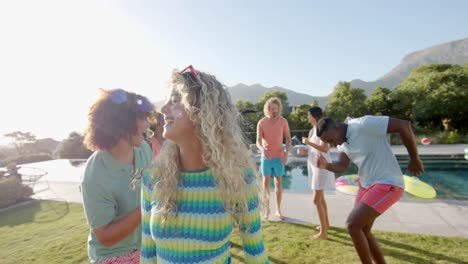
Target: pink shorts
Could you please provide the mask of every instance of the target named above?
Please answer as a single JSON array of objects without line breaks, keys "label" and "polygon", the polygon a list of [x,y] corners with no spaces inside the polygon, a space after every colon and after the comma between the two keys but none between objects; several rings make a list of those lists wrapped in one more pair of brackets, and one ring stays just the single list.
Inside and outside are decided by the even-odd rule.
[{"label": "pink shorts", "polygon": [[380,214],[384,212],[400,199],[403,194],[404,189],[397,186],[390,185],[386,184],[375,184],[367,188],[363,188],[359,183],[359,189],[355,201],[355,206],[361,201],[367,205],[373,208]]},{"label": "pink shorts", "polygon": [[120,256],[113,257],[99,261],[93,263],[97,264],[138,264],[140,261],[140,250],[139,250],[134,251],[134,252]]}]

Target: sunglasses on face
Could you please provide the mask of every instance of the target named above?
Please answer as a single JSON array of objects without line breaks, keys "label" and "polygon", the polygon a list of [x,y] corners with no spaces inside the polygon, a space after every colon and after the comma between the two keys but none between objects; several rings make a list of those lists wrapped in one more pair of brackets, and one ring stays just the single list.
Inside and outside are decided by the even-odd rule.
[{"label": "sunglasses on face", "polygon": [[144,97],[140,95],[130,93],[122,89],[117,89],[113,91],[112,91],[109,96],[110,100],[115,104],[121,104],[127,102],[128,99],[132,97],[135,101],[134,102],[138,110],[143,113],[148,113],[152,111],[153,107],[151,103]]}]

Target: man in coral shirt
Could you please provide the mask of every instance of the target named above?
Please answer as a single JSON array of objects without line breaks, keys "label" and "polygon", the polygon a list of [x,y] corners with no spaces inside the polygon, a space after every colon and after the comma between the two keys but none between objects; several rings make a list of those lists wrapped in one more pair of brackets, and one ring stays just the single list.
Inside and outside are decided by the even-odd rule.
[{"label": "man in coral shirt", "polygon": [[[291,137],[287,120],[281,116],[282,108],[282,104],[280,99],[276,97],[272,97],[264,104],[264,111],[265,117],[260,120],[257,125],[257,138],[256,143],[262,154],[260,168],[263,178],[264,187],[267,195],[267,201],[268,207],[264,215],[265,220],[269,220],[269,211],[270,177],[274,177],[277,210],[275,214],[279,220],[283,220],[283,216],[281,212],[282,186],[282,176],[285,175],[285,164],[287,163],[289,150],[291,146]],[[286,149],[283,148],[283,137],[286,141]]]}]

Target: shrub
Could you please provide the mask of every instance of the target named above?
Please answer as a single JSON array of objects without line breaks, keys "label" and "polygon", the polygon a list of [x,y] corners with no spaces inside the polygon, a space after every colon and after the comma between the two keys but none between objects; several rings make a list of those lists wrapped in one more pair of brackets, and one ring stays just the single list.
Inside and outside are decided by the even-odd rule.
[{"label": "shrub", "polygon": [[439,141],[442,144],[453,144],[460,143],[462,138],[461,137],[457,130],[454,130],[449,132],[445,131],[443,132],[438,135]]},{"label": "shrub", "polygon": [[390,144],[393,145],[398,145],[402,144],[402,142],[400,136],[397,134],[391,134],[386,138],[389,138]]},{"label": "shrub", "polygon": [[0,180],[0,208],[6,207],[16,203],[27,199],[33,194],[33,190],[28,186],[22,184],[14,177],[5,177],[7,178],[2,177]]}]

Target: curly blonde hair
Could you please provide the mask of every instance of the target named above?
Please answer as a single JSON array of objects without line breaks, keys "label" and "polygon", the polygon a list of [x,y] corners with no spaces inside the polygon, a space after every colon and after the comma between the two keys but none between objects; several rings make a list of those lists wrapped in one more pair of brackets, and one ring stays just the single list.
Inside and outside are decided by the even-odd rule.
[{"label": "curly blonde hair", "polygon": [[[191,72],[183,73],[174,70],[171,80],[173,91],[180,93],[181,101],[194,125],[196,134],[202,145],[202,157],[205,164],[212,169],[216,183],[220,190],[221,197],[227,212],[233,216],[235,220],[234,225],[238,227],[245,222],[248,211],[246,196],[248,190],[246,169],[251,169],[258,181],[259,176],[250,158],[246,142],[239,124],[241,116],[233,103],[224,85],[213,76],[196,70],[198,76],[194,76]],[[180,176],[181,170],[178,146],[173,142],[166,140],[157,159],[153,165],[153,175],[156,180],[155,187],[158,191],[154,194],[161,212],[163,225],[170,220],[169,213],[174,211],[177,218],[177,207],[176,200],[180,183]],[[263,206],[263,195],[259,195],[259,203],[261,210]],[[260,193],[263,194],[261,185],[257,184]]]},{"label": "curly blonde hair", "polygon": [[279,109],[279,112],[281,115],[282,111],[282,103],[280,98],[276,97],[270,97],[266,102],[263,109],[265,117],[270,117],[270,106],[271,104],[275,104],[278,105]]}]

